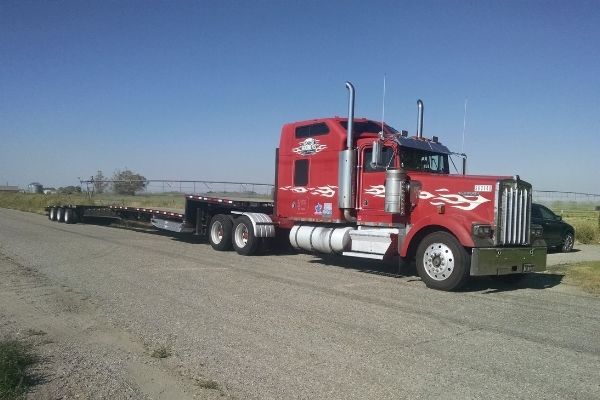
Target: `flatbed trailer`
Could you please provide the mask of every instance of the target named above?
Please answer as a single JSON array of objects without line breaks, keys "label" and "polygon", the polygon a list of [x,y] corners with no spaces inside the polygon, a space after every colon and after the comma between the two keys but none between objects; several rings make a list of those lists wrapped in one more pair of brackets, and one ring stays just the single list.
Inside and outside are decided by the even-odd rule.
[{"label": "flatbed trailer", "polygon": [[185,198],[185,210],[169,210],[151,207],[136,207],[117,205],[76,205],[66,204],[47,206],[45,210],[50,220],[70,224],[80,222],[92,223],[101,220],[137,221],[149,223],[159,229],[179,233],[187,233],[197,235],[206,236],[208,232],[212,218],[216,215],[236,213],[240,214],[249,213],[255,213],[272,214],[274,208],[273,201],[254,199],[238,199],[223,197],[213,197],[191,194],[187,194]]}]

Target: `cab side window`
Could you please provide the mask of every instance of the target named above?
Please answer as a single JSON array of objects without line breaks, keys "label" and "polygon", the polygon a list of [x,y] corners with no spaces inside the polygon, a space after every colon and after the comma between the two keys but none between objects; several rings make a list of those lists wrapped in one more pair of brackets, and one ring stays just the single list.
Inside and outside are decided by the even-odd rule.
[{"label": "cab side window", "polygon": [[308,185],[309,169],[309,159],[301,159],[294,162],[294,186],[304,186]]},{"label": "cab side window", "polygon": [[363,153],[363,172],[372,172],[385,171],[387,167],[392,167],[393,149],[392,147],[384,146],[382,150],[382,165],[377,167],[373,167],[371,163],[373,148],[366,148]]}]

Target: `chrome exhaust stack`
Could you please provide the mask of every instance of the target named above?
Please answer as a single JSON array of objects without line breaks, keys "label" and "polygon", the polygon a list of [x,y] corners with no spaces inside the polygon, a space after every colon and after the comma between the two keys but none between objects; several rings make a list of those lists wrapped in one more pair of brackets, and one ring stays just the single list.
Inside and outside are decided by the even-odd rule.
[{"label": "chrome exhaust stack", "polygon": [[423,135],[423,117],[424,105],[421,99],[417,100],[418,111],[417,130],[417,137],[422,139]]},{"label": "chrome exhaust stack", "polygon": [[345,85],[349,92],[348,114],[347,131],[347,148],[348,150],[352,149],[353,145],[353,138],[354,134],[353,127],[354,114],[355,98],[355,89],[351,82],[346,82]]},{"label": "chrome exhaust stack", "polygon": [[349,213],[354,207],[354,196],[355,192],[354,181],[354,173],[356,162],[356,154],[353,147],[354,133],[353,124],[354,116],[355,94],[354,86],[350,82],[346,82],[346,87],[349,92],[347,131],[347,144],[346,149],[340,152],[339,161],[339,172],[338,179],[339,187],[338,204],[339,208],[344,210],[344,218],[350,222],[355,222],[356,218]]}]

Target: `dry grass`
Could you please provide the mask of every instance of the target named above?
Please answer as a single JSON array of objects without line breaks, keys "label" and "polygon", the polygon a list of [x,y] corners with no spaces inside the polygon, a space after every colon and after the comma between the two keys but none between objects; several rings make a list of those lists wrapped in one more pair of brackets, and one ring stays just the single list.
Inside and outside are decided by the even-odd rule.
[{"label": "dry grass", "polygon": [[559,202],[545,204],[550,208],[558,215],[562,216],[563,220],[571,225],[575,228],[576,240],[585,244],[596,244],[600,242],[600,211],[596,211],[597,204],[591,203]]},{"label": "dry grass", "polygon": [[157,347],[159,348],[154,349],[152,353],[151,352],[151,357],[156,358],[162,359],[167,358],[171,356],[171,352],[168,347],[164,346]]},{"label": "dry grass", "polygon": [[547,267],[549,271],[555,273],[565,274],[565,282],[581,287],[583,290],[589,293],[600,295],[600,261],[593,261],[591,262],[584,262],[571,265],[560,265],[551,267]]},{"label": "dry grass", "polygon": [[91,199],[85,194],[62,195],[56,194],[49,195],[24,193],[2,193],[0,196],[0,207],[43,214],[45,208],[52,205],[65,204],[94,205],[105,205],[114,204],[126,206],[141,207],[151,207],[183,210],[185,201],[184,194],[155,194],[149,195],[127,196],[111,194],[104,194],[95,196]]}]

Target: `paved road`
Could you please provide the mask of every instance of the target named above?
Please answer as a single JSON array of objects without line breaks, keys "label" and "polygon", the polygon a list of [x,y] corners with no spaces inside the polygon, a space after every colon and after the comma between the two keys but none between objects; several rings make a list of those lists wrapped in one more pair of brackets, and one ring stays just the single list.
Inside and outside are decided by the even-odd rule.
[{"label": "paved road", "polygon": [[[600,298],[584,294],[560,282],[560,276],[540,274],[514,287],[501,286],[489,279],[478,279],[459,294],[428,290],[417,277],[394,275],[394,268],[360,260],[331,259],[325,260],[309,255],[287,254],[243,258],[234,253],[216,253],[206,244],[155,234],[82,224],[67,225],[49,221],[42,216],[0,209],[1,314],[7,321],[0,329],[9,330],[12,322],[23,329],[47,330],[53,342],[64,343],[66,361],[57,354],[48,362],[60,365],[47,377],[47,386],[60,379],[65,384],[51,388],[51,393],[82,393],[93,398],[202,398],[214,395],[240,399],[372,399],[489,398],[599,399],[600,395]],[[165,345],[172,355],[162,361],[149,357],[150,350]],[[90,382],[89,386],[69,382],[83,377]],[[216,381],[217,390],[203,383]]]},{"label": "paved road", "polygon": [[573,251],[569,253],[552,252],[548,255],[547,262],[548,265],[570,264],[586,261],[595,261],[600,260],[600,245],[594,245],[576,244]]}]

